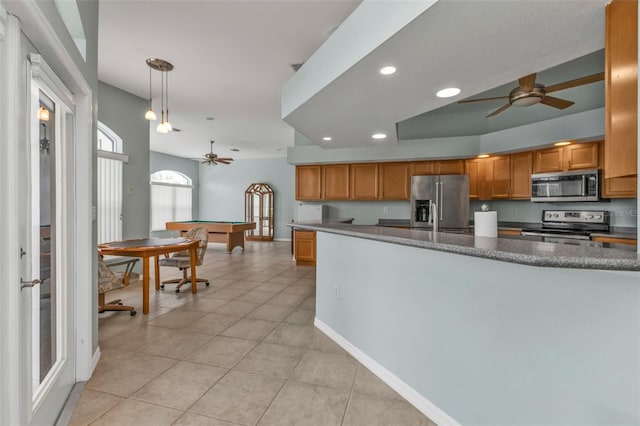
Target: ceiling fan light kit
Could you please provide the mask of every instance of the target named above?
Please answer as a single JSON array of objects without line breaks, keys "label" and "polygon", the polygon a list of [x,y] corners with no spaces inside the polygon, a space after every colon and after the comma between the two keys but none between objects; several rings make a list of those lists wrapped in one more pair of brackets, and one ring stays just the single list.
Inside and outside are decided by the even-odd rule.
[{"label": "ceiling fan light kit", "polygon": [[485,101],[503,99],[508,99],[508,103],[485,117],[489,118],[494,117],[512,106],[521,107],[531,106],[540,103],[558,109],[564,109],[569,107],[575,103],[567,100],[550,96],[548,94],[553,92],[570,88],[603,80],[605,74],[602,72],[549,86],[535,83],[536,73],[521,77],[518,82],[520,84],[510,92],[508,96],[474,99],[469,99],[458,101],[458,103],[468,103]]},{"label": "ceiling fan light kit", "polygon": [[[174,66],[172,64],[165,60],[157,58],[148,58],[146,62],[150,69],[149,84],[149,109],[145,114],[145,119],[152,121],[157,119],[156,115],[152,107],[152,74],[151,70],[155,70],[161,72],[161,121],[155,129],[160,133],[167,133],[173,130],[172,126],[169,121],[168,92],[168,72],[173,70]],[[165,116],[165,108],[166,110],[166,119]]]}]

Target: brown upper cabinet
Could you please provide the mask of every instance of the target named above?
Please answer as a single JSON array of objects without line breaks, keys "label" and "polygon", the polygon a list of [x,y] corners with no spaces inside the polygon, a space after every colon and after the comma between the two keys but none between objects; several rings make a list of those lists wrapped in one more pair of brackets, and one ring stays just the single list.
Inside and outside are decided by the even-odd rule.
[{"label": "brown upper cabinet", "polygon": [[598,143],[582,143],[534,151],[533,164],[533,173],[539,173],[558,172],[583,169],[598,168],[599,164],[598,157]]},{"label": "brown upper cabinet", "polygon": [[510,156],[506,155],[504,156],[497,156],[486,159],[489,164],[488,172],[489,171],[488,180],[490,184],[492,199],[509,198],[510,178],[511,173],[510,172],[511,165]]},{"label": "brown upper cabinet", "polygon": [[[602,174],[602,183],[601,194],[602,198],[637,198],[637,176],[631,176],[607,178]],[[605,156],[604,141],[599,141],[599,164],[601,165],[605,164]]]},{"label": "brown upper cabinet", "polygon": [[373,200],[378,199],[379,181],[378,182],[379,172],[379,163],[359,163],[357,164],[351,164],[350,181],[351,199],[356,200]]},{"label": "brown upper cabinet", "polygon": [[319,165],[311,165],[307,166],[296,166],[296,200],[321,200],[321,177],[322,167]]},{"label": "brown upper cabinet", "polygon": [[605,160],[604,170],[606,178],[633,176],[637,176],[637,122],[638,118],[637,81],[638,37],[632,35],[638,34],[638,2],[626,0],[613,0],[606,7],[605,34]]},{"label": "brown upper cabinet", "polygon": [[486,200],[492,199],[490,189],[487,184],[487,172],[488,160],[476,158],[465,161],[465,174],[467,174],[469,178],[469,199]]},{"label": "brown upper cabinet", "polygon": [[466,161],[466,172],[469,177],[470,193],[470,198],[482,200],[497,199],[531,199],[531,187],[532,155],[531,151],[517,154],[490,157],[485,159],[472,159]]},{"label": "brown upper cabinet", "polygon": [[465,164],[464,160],[461,159],[457,160],[447,160],[425,161],[409,162],[409,173],[411,176],[416,175],[427,175],[450,174],[465,174]]},{"label": "brown upper cabinet", "polygon": [[407,162],[398,162],[396,163],[380,163],[379,167],[380,177],[380,198],[387,200],[409,200],[410,189],[409,166]]},{"label": "brown upper cabinet", "polygon": [[531,179],[533,159],[532,151],[510,155],[511,166],[510,173],[510,191],[509,198],[514,199],[531,199]]},{"label": "brown upper cabinet", "polygon": [[322,165],[322,199],[331,200],[348,200],[350,197],[350,164],[334,164],[330,165]]}]

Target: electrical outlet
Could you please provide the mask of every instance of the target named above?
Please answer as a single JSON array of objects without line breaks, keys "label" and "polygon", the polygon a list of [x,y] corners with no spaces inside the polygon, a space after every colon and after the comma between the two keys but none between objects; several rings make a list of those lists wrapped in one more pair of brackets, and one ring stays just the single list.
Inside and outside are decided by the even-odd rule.
[{"label": "electrical outlet", "polygon": [[386,206],[383,207],[383,212],[386,213],[388,213],[388,207]]},{"label": "electrical outlet", "polygon": [[340,287],[338,285],[334,285],[333,292],[333,298],[338,299],[340,298]]}]

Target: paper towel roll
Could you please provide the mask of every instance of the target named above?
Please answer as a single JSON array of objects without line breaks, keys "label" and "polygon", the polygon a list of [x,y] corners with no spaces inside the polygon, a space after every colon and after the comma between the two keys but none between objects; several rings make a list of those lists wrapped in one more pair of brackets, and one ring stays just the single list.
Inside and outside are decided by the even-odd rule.
[{"label": "paper towel roll", "polygon": [[474,233],[476,236],[487,237],[497,237],[497,211],[488,211],[486,212],[474,212]]}]

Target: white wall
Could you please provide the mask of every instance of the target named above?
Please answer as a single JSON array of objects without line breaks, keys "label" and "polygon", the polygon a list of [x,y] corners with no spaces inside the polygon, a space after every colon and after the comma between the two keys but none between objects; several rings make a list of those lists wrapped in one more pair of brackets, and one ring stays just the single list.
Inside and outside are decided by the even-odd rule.
[{"label": "white wall", "polygon": [[[420,394],[417,400],[420,409],[433,404],[461,424],[496,425],[639,424],[640,372],[640,290],[638,273],[535,267],[447,253],[319,232],[317,239],[317,318],[365,354]],[[339,286],[339,297],[334,297],[334,286]]]},{"label": "white wall", "polygon": [[200,207],[198,217],[201,220],[234,221],[244,221],[244,203],[245,191],[250,184],[262,182],[268,184],[274,192],[274,212],[275,218],[274,235],[275,239],[290,239],[291,231],[286,225],[293,220],[294,182],[295,168],[287,163],[285,157],[277,158],[237,160],[229,165],[220,165],[214,166],[200,165]]},{"label": "white wall", "polygon": [[122,214],[123,238],[127,239],[148,237],[150,226],[150,173],[149,122],[143,118],[148,105],[148,101],[100,81],[99,86],[99,108],[98,112],[99,120],[106,125],[121,137],[123,141],[123,152],[129,156],[129,162],[123,165],[123,201]]}]

